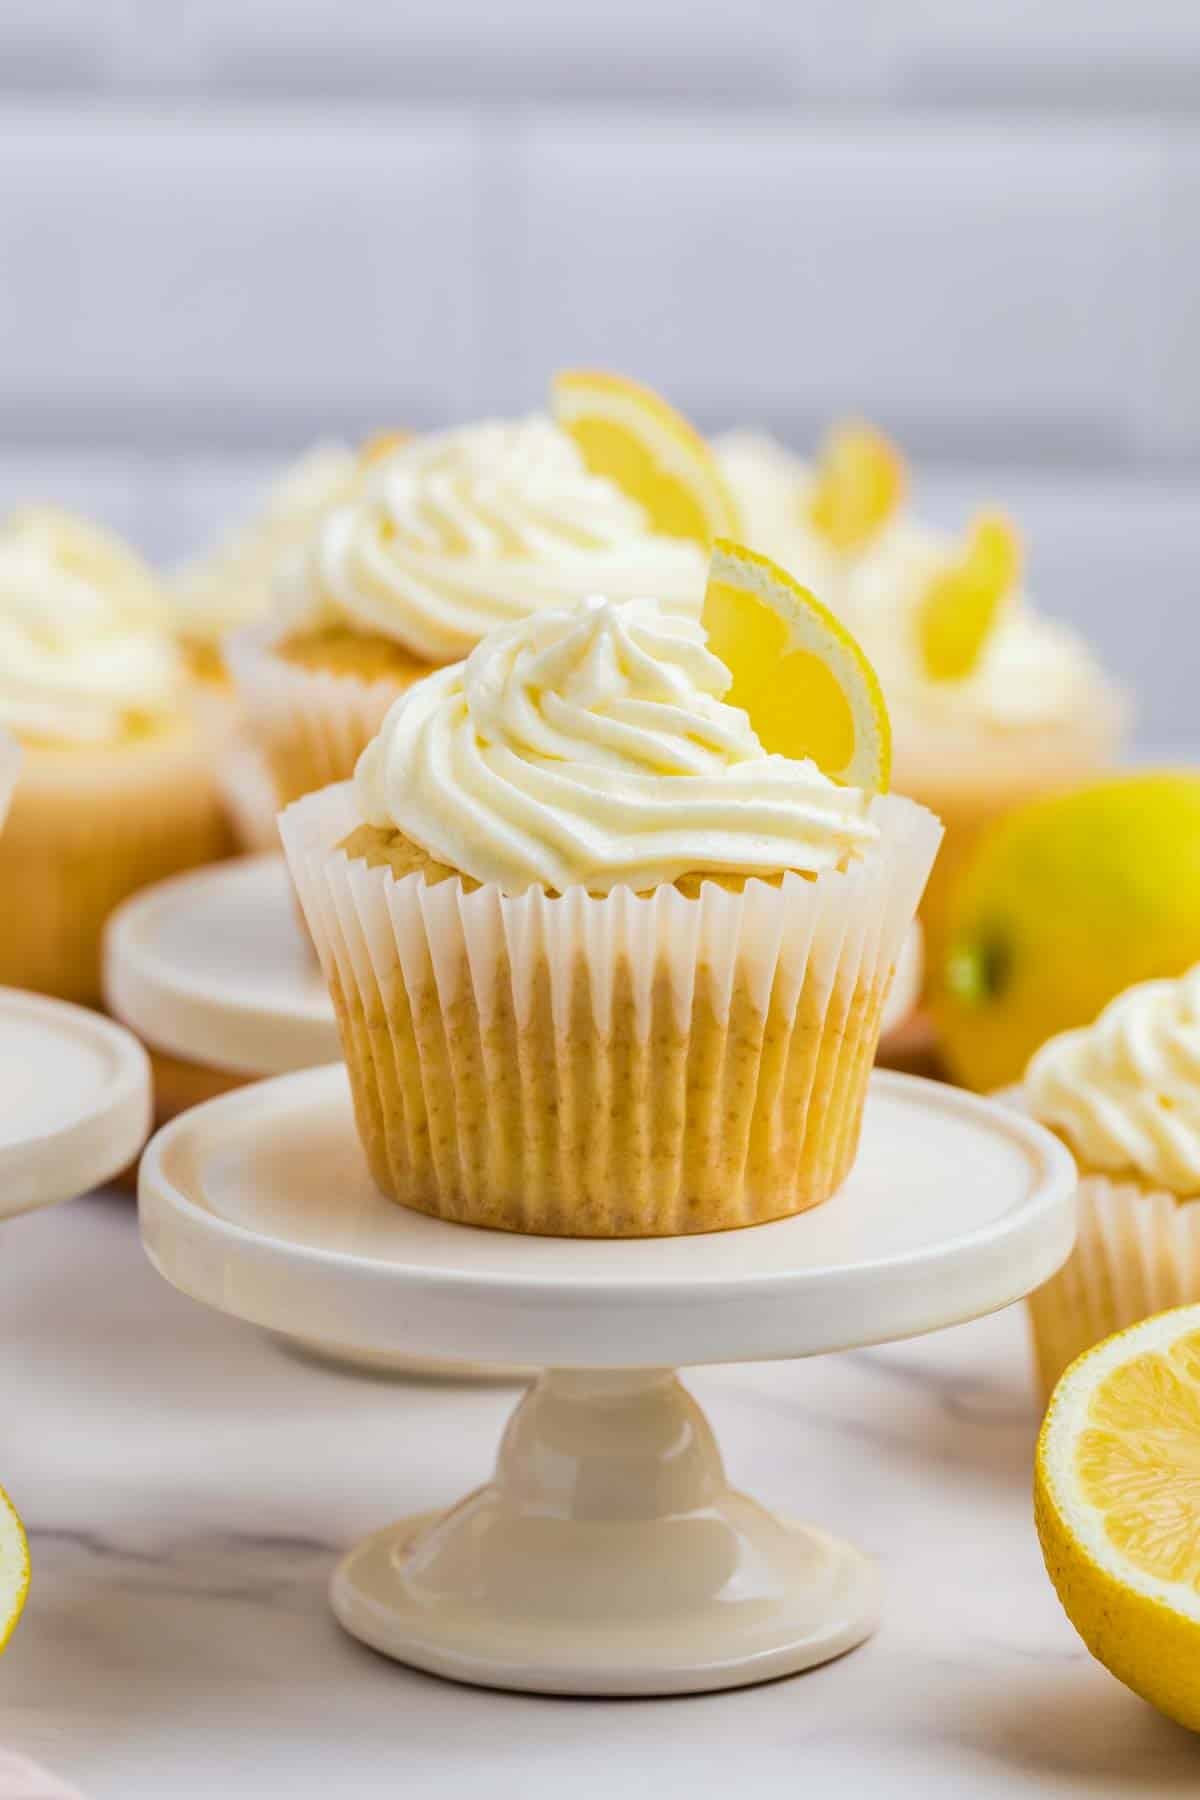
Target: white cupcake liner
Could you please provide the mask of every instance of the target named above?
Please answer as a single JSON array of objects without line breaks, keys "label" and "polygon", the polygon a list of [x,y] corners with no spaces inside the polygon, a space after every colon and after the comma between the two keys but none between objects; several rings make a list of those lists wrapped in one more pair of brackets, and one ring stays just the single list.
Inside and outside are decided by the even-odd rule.
[{"label": "white cupcake liner", "polygon": [[1158,1312],[1200,1301],[1200,1201],[1188,1201],[1134,1182],[1117,1182],[1101,1174],[1082,1175],[1077,1191],[1078,1233],[1075,1247],[1065,1266],[1028,1300],[1038,1378],[1046,1399],[1070,1363],[1101,1340]]},{"label": "white cupcake liner", "polygon": [[243,743],[235,746],[221,761],[218,768],[218,782],[234,834],[240,849],[250,853],[276,851],[280,848],[277,821],[278,803],[271,775],[260,752],[253,744]]},{"label": "white cupcake liner", "polygon": [[738,894],[706,882],[695,899],[668,885],[643,898],[622,887],[600,899],[576,890],[554,899],[537,890],[511,898],[490,884],[470,891],[456,878],[434,885],[350,858],[337,847],[361,821],[349,783],[307,797],[280,816],[281,834],[302,906],[338,1008],[365,1141],[379,1185],[406,1204],[445,1216],[516,1229],[587,1235],[657,1234],[753,1223],[823,1200],[844,1175],[856,1145],[863,1095],[891,977],[941,836],[939,822],[913,803],[889,797],[873,803],[882,843],[877,853],[846,871],[748,884]]},{"label": "white cupcake liner", "polygon": [[[1043,1398],[1047,1399],[1068,1366],[1081,1354],[1109,1336],[1159,1312],[1200,1301],[1200,1200],[1187,1200],[1143,1182],[1092,1171],[1081,1173],[1076,1191],[1077,1235],[1072,1254],[1055,1276],[1029,1297],[1028,1306],[1035,1363]],[[1004,1090],[997,1098],[1035,1117],[1023,1087]]]},{"label": "white cupcake liner", "polygon": [[407,685],[387,678],[368,681],[353,674],[314,670],[289,661],[276,651],[288,628],[273,620],[230,635],[224,646],[228,667],[240,693],[252,735],[271,767],[277,790],[285,802],[323,786],[350,778],[362,749],[376,735],[391,705]]}]

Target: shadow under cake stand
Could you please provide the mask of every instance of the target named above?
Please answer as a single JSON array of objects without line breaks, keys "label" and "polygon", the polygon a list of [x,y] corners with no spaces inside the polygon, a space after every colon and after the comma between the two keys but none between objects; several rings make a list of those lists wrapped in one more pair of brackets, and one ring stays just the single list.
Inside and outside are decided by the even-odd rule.
[{"label": "shadow under cake stand", "polygon": [[1048,1278],[1068,1255],[1074,1234],[1072,1166],[1063,1147],[1030,1120],[949,1088],[889,1072],[873,1075],[859,1158],[846,1186],[828,1204],[788,1221],[727,1233],[628,1242],[538,1238],[471,1229],[425,1218],[386,1201],[374,1190],[358,1143],[344,1069],[324,1068],[203,1105],[158,1133],[141,1162],[142,1239],[156,1268],[187,1295],[274,1330],[335,1338],[352,1330],[390,1354],[423,1349],[545,1369],[508,1424],[493,1480],[446,1513],[402,1519],[350,1550],[332,1578],[332,1607],[345,1629],[389,1656],[460,1681],[504,1688],[591,1695],[670,1694],[732,1687],[805,1669],[854,1647],[878,1622],[877,1576],[861,1552],[821,1531],[783,1520],[728,1485],[709,1424],[674,1372],[678,1366],[803,1356],[921,1334],[1008,1305]]},{"label": "shadow under cake stand", "polygon": [[21,990],[0,987],[0,1218],[8,1218],[74,1197],[113,1178],[136,1157],[151,1127],[151,1079],[147,1057],[138,1041],[122,1027],[83,1007]]}]

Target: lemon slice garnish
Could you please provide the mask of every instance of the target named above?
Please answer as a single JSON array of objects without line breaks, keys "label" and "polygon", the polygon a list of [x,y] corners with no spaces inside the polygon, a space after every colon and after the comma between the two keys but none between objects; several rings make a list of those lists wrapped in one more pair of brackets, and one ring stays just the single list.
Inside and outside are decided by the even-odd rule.
[{"label": "lemon slice garnish", "polygon": [[643,507],[655,532],[708,545],[719,535],[732,536],[739,530],[737,505],[711,449],[691,425],[654,391],[617,375],[586,371],[559,372],[551,386],[556,421],[574,439],[590,472],[610,479]]},{"label": "lemon slice garnish", "polygon": [[30,1560],[26,1534],[20,1518],[4,1490],[0,1488],[0,1653],[6,1647],[24,1608],[30,1582]]},{"label": "lemon slice garnish", "polygon": [[733,678],[727,701],[745,710],[764,749],[796,759],[810,758],[831,778],[873,793],[887,790],[891,757],[891,726],[879,681],[857,642],[827,608],[769,559],[722,538],[714,544],[702,615],[710,649],[728,668]]},{"label": "lemon slice garnish", "polygon": [[833,427],[818,453],[812,486],[804,501],[810,525],[836,550],[847,555],[864,549],[898,508],[906,488],[906,471],[903,457],[882,433],[863,422],[850,422]]},{"label": "lemon slice garnish", "polygon": [[921,654],[927,672],[934,680],[955,681],[964,679],[974,669],[1007,601],[1016,590],[1021,574],[1021,542],[1015,527],[1004,514],[987,512],[976,517],[969,530],[963,555],[935,575],[919,604],[918,629]]},{"label": "lemon slice garnish", "polygon": [[1168,1715],[1195,1730],[1200,1729],[1200,1305],[1153,1316],[1090,1350],[1067,1371],[1054,1392],[1038,1444],[1035,1479],[1035,1514],[1046,1565],[1064,1608],[1086,1645],[1118,1678]]}]

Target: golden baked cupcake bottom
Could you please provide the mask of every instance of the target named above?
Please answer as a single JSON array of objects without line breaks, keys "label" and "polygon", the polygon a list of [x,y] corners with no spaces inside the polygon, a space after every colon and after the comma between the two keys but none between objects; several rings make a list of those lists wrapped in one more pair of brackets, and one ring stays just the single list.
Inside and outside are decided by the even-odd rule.
[{"label": "golden baked cupcake bottom", "polygon": [[305,828],[340,792],[332,789],[284,815],[284,844],[333,997],[353,1093],[358,1128],[377,1186],[406,1207],[457,1222],[532,1234],[602,1237],[673,1235],[749,1226],[798,1213],[827,1199],[845,1178],[854,1158],[888,982],[936,840],[888,867],[817,879],[697,885],[697,898],[671,887],[647,897],[526,894],[514,900],[449,875],[403,839],[394,840],[386,868],[337,848],[308,854]]},{"label": "golden baked cupcake bottom", "polygon": [[204,735],[185,723],[119,745],[82,750],[26,746],[7,821],[0,837],[0,985],[20,986],[89,1005],[101,1001],[101,934],[110,912],[131,893],[163,877],[226,856],[232,848],[225,812],[215,780],[213,748]]},{"label": "golden baked cupcake bottom", "polygon": [[244,705],[250,733],[269,770],[281,806],[352,775],[361,752],[378,731],[393,701],[431,668],[386,637],[335,627],[291,634],[281,638],[263,629],[248,630],[228,641],[226,656]]}]

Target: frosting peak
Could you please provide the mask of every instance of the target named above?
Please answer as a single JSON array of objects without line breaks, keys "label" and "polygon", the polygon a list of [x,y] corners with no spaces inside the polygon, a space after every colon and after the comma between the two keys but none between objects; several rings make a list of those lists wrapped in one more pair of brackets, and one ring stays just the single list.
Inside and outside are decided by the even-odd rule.
[{"label": "frosting peak", "polygon": [[744,712],[724,703],[730,673],[708,649],[698,622],[664,612],[654,601],[590,599],[575,607],[548,610],[490,634],[464,663],[439,671],[401,695],[357,766],[356,782],[367,823],[406,834],[437,860],[512,894],[538,884],[556,893],[578,885],[600,894],[622,884],[641,891],[690,873],[776,874],[836,867],[868,849],[878,838],[864,794],[835,785],[814,766],[765,753]]},{"label": "frosting peak", "polygon": [[361,495],[326,519],[285,602],[304,621],[333,617],[396,639],[417,655],[441,664],[466,655],[488,630],[525,613],[602,591],[624,598],[653,588],[668,603],[697,611],[703,593],[706,561],[698,545],[652,533],[642,508],[610,481],[589,473],[572,438],[546,417],[488,422],[409,441],[379,463]]},{"label": "frosting peak", "polygon": [[65,743],[109,742],[123,734],[131,719],[167,713],[175,704],[181,671],[178,656],[168,637],[166,611],[151,573],[137,557],[104,531],[51,508],[31,507],[14,512],[0,529],[0,722],[22,738]]},{"label": "frosting peak", "polygon": [[1105,1008],[1092,1026],[1059,1034],[1035,1053],[1024,1078],[1029,1105],[1038,1119],[1061,1130],[1085,1163],[1095,1170],[1133,1175],[1182,1197],[1200,1196],[1200,968],[1199,964],[1178,980],[1153,980],[1128,989]]}]

